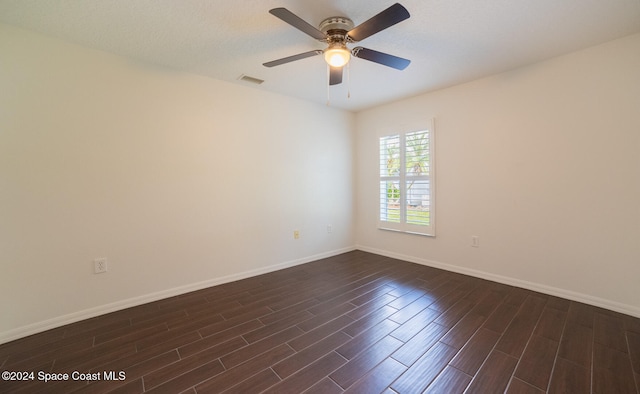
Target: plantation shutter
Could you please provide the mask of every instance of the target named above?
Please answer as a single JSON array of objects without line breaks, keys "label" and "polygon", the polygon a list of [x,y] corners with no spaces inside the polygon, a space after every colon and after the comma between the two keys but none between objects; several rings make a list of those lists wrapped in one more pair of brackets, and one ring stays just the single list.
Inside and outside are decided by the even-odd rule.
[{"label": "plantation shutter", "polygon": [[428,235],[434,235],[433,197],[434,193],[432,180],[433,154],[433,135],[432,128],[386,136],[380,138],[380,148],[379,177],[380,181],[379,228]]}]

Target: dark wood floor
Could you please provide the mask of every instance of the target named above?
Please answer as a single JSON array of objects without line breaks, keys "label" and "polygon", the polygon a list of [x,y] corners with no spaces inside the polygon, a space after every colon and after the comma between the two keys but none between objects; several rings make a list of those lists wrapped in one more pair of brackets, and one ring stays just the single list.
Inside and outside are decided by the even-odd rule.
[{"label": "dark wood floor", "polygon": [[[378,393],[502,393],[637,393],[640,382],[640,319],[555,297],[359,251],[346,254],[136,307],[62,327],[0,346],[0,371],[35,371],[34,380],[15,382],[0,381],[0,392],[92,393],[115,392],[215,393],[220,392],[267,393]],[[69,380],[41,382],[37,373],[69,373]],[[79,378],[101,379],[90,383],[74,380],[73,371],[88,374]],[[105,371],[117,378],[122,370],[124,380],[105,380]]]}]

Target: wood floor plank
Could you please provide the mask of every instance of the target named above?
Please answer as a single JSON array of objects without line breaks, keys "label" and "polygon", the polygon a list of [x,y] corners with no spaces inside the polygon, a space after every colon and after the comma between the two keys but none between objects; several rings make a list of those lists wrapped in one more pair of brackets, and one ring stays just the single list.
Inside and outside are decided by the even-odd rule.
[{"label": "wood floor plank", "polygon": [[344,392],[342,388],[329,378],[324,378],[314,385],[303,393],[307,394],[340,394]]},{"label": "wood floor plank", "polygon": [[[238,318],[245,315],[249,319],[258,318],[273,312],[272,309],[267,306],[269,300],[257,300],[255,303],[247,305],[243,305],[221,313],[219,314],[226,320],[230,320],[234,318]],[[265,313],[261,314],[255,312],[261,310]]]},{"label": "wood floor plank", "polygon": [[340,316],[356,308],[357,307],[349,302],[337,305],[318,314],[311,318],[306,320],[296,326],[306,332],[307,332]]},{"label": "wood floor plank", "polygon": [[419,299],[426,293],[426,290],[419,288],[412,290],[405,294],[396,298],[395,300],[389,303],[389,306],[399,310],[405,307]]},{"label": "wood floor plank", "polygon": [[520,307],[502,302],[490,316],[485,323],[483,327],[493,331],[497,333],[502,334],[506,329],[512,321]]},{"label": "wood floor plank", "polygon": [[[200,318],[204,316],[219,315],[222,313],[236,309],[242,306],[237,300],[238,294],[232,294],[234,293],[210,299],[207,297],[208,302],[204,304],[199,304],[194,306],[190,306],[185,309],[187,313],[190,317]],[[239,293],[243,295],[247,293]]]},{"label": "wood floor plank", "polygon": [[595,313],[595,308],[591,306],[577,302],[571,302],[568,312],[567,319],[567,324],[574,325],[579,325],[587,327],[592,329],[593,328]]},{"label": "wood floor plank", "polygon": [[[362,295],[350,300],[351,303],[358,306],[362,306],[366,304],[370,303],[376,300],[381,297],[392,297],[393,299],[398,298],[388,294],[394,288],[386,284],[383,285],[376,288],[370,292]],[[386,304],[386,302],[379,306]]]},{"label": "wood floor plank", "polygon": [[399,377],[390,387],[398,393],[420,393],[425,390],[447,365],[447,364],[455,355],[456,349],[441,343],[437,343],[432,347]]},{"label": "wood floor plank", "polygon": [[194,369],[165,382],[160,385],[155,387],[147,391],[146,380],[145,381],[145,393],[178,393],[196,385],[199,383],[223,372],[225,369],[218,359],[205,363]]},{"label": "wood floor plank", "polygon": [[330,378],[343,388],[346,389],[376,366],[387,358],[398,348],[404,343],[390,336],[386,336],[379,341],[358,354],[337,370],[330,375]]},{"label": "wood floor plank", "polygon": [[[421,297],[401,308],[396,312],[390,318],[398,323],[402,324],[409,320],[433,303],[433,301],[428,297]],[[388,305],[395,307],[394,305],[398,305],[394,302],[392,302]]]},{"label": "wood floor plank", "polygon": [[402,275],[394,282],[395,288],[388,293],[396,297],[401,297],[405,295],[410,293],[416,289],[416,279],[410,275]]},{"label": "wood floor plank", "polygon": [[397,298],[388,294],[384,294],[368,302],[360,305],[351,311],[345,314],[355,320],[358,320],[386,306],[386,305]]},{"label": "wood floor plank", "polygon": [[84,388],[76,392],[79,393],[89,393],[93,394],[106,393],[110,392],[120,387],[127,385],[128,382],[142,378],[144,375],[172,364],[180,360],[177,351],[173,350],[141,362],[137,362],[133,361],[125,364],[123,359],[121,363],[117,364],[106,365],[92,372],[96,372],[104,377],[103,371],[124,371],[126,379],[122,381],[118,380],[101,380],[88,385]]},{"label": "wood floor plank", "polygon": [[636,393],[636,386],[633,372],[630,360],[626,352],[621,352],[616,349],[610,348],[597,342],[594,346],[593,365],[593,375],[592,379],[593,385],[593,392],[598,394],[611,393]]},{"label": "wood floor plank", "polygon": [[263,316],[267,315],[272,311],[267,307],[261,307],[233,318],[215,322],[204,327],[201,327],[197,329],[201,336],[205,338],[209,336],[234,327],[252,320],[258,319]]},{"label": "wood floor plank", "polygon": [[114,346],[120,344],[132,343],[156,334],[166,332],[168,331],[168,326],[164,323],[158,324],[153,321],[151,325],[141,324],[135,327],[125,327],[121,329],[112,331],[94,336],[94,345],[98,345],[108,343],[108,346]]},{"label": "wood floor plank", "polygon": [[518,359],[501,352],[493,350],[490,354],[485,362],[473,379],[466,392],[470,394],[477,393],[481,394],[486,393],[495,393],[504,392],[510,380],[517,363]]},{"label": "wood floor plank", "polygon": [[273,323],[293,314],[300,312],[305,311],[310,308],[319,304],[319,300],[312,298],[295,303],[284,308],[278,309],[277,311],[263,316],[257,319],[265,325]]},{"label": "wood floor plank", "polygon": [[430,308],[426,308],[404,323],[393,332],[392,335],[401,341],[406,342],[414,336],[441,314],[440,312]]},{"label": "wood floor plank", "polygon": [[484,296],[478,295],[479,298],[471,298],[468,296],[464,298],[470,300],[474,304],[473,308],[470,313],[481,316],[485,317],[485,320],[491,315],[502,302],[506,296],[503,291],[496,290],[489,286]]},{"label": "wood floor plank", "polygon": [[[375,298],[379,294],[375,291],[380,288],[385,289],[390,287],[384,284],[387,282],[384,278],[380,278],[374,279],[372,276],[363,281],[361,286],[349,291],[339,294],[329,300],[335,304],[348,302],[354,305],[361,305],[352,301],[356,299],[360,302],[366,302],[366,300]],[[387,292],[392,290],[390,288]]]},{"label": "wood floor plank", "polygon": [[305,368],[284,380],[273,386],[264,392],[264,394],[297,393],[301,393],[312,386],[318,381],[324,378],[347,362],[344,358],[335,352],[331,352]]},{"label": "wood floor plank", "polygon": [[484,280],[475,280],[468,283],[473,283],[475,287],[463,297],[470,301],[474,304],[478,304],[482,300],[489,296],[492,292],[491,286],[491,282]]},{"label": "wood floor plank", "polygon": [[504,303],[515,306],[519,308],[525,301],[529,295],[529,291],[521,288],[513,288],[504,299]]},{"label": "wood floor plank", "polygon": [[593,339],[593,329],[589,327],[574,323],[567,323],[563,333],[558,356],[565,359],[573,362],[585,368],[590,368],[592,359]]},{"label": "wood floor plank", "polygon": [[444,312],[437,318],[433,321],[448,328],[452,327],[464,316],[472,309],[474,305],[471,301],[465,299],[461,299],[451,307]]},{"label": "wood floor plank", "polygon": [[596,312],[594,322],[594,342],[605,346],[609,348],[617,350],[621,352],[627,353],[628,350],[626,337],[622,319],[599,313]]},{"label": "wood floor plank", "polygon": [[486,319],[485,316],[473,313],[469,313],[464,317],[442,337],[440,341],[459,350],[466,344],[469,339],[479,328]]},{"label": "wood floor plank", "polygon": [[144,392],[144,388],[142,379],[137,379],[130,382],[109,392],[111,394],[136,394]]},{"label": "wood floor plank", "polygon": [[210,313],[206,311],[203,311],[198,314],[190,314],[185,318],[178,320],[166,322],[169,330],[181,330],[179,331],[198,330],[204,328],[216,323],[223,321],[224,319],[220,314],[216,313]]},{"label": "wood floor plank", "polygon": [[571,302],[568,300],[553,296],[549,296],[548,298],[547,305],[549,308],[553,308],[564,312],[568,312],[569,308]]},{"label": "wood floor plank", "polygon": [[275,373],[270,369],[265,369],[234,386],[225,392],[231,394],[231,393],[244,394],[252,392],[258,393],[272,386],[281,381]]},{"label": "wood floor plank", "polygon": [[323,356],[335,350],[349,341],[351,337],[340,331],[337,332],[298,352],[294,355],[272,366],[273,369],[281,379],[285,379],[294,373],[312,363]]},{"label": "wood floor plank", "polygon": [[4,368],[14,370],[29,370],[54,361],[60,357],[76,354],[81,354],[87,351],[93,347],[93,338],[88,338],[56,346],[44,348],[39,348],[21,353],[16,353],[8,356],[3,366]]},{"label": "wood floor plank", "polygon": [[450,364],[454,367],[470,376],[474,376],[480,368],[499,339],[500,335],[491,330],[482,328],[476,333],[455,357]]},{"label": "wood floor plank", "polygon": [[[145,389],[147,389],[162,385],[166,382],[197,368],[201,365],[211,362],[231,353],[245,347],[246,343],[242,338],[238,337],[216,346],[212,347],[160,369],[154,371],[144,376]],[[195,382],[194,385],[199,382]]]},{"label": "wood floor plank", "polygon": [[366,293],[381,285],[384,285],[385,281],[377,281],[381,277],[377,275],[360,277],[361,274],[353,278],[355,279],[341,286],[332,288],[323,294],[317,297],[320,300],[324,302],[333,300],[332,304],[341,303],[345,303]]},{"label": "wood floor plank", "polygon": [[523,303],[521,308],[516,315],[496,345],[496,349],[515,358],[520,358],[543,310],[546,301],[536,297],[529,296]]},{"label": "wood floor plank", "polygon": [[220,358],[224,366],[228,369],[238,365],[270,349],[288,341],[298,336],[303,333],[296,325],[269,337],[238,349]]},{"label": "wood floor plank", "polygon": [[400,325],[390,319],[386,319],[375,326],[353,338],[343,345],[336,349],[337,352],[347,359],[351,359],[361,352],[374,344],[395,330]]},{"label": "wood floor plank", "polygon": [[431,323],[403,345],[393,354],[393,358],[407,366],[411,366],[415,361],[422,357],[424,353],[428,351],[432,346],[436,344],[441,337],[447,332],[447,328],[434,322]]},{"label": "wood floor plank", "polygon": [[183,334],[176,332],[169,331],[161,335],[153,336],[149,338],[137,341],[135,344],[137,351],[141,351],[152,348],[158,352],[162,352],[190,344],[202,339],[201,335],[195,331],[188,332]]},{"label": "wood floor plank", "polygon": [[[441,300],[446,296],[454,292],[459,285],[459,282],[451,279],[449,273],[438,276],[435,281],[422,281],[421,288],[428,290],[422,298],[428,298],[431,303],[433,304]],[[433,309],[437,309],[442,312],[447,308],[439,308],[435,305]]]},{"label": "wood floor plank", "polygon": [[558,358],[556,362],[547,392],[551,394],[580,393],[587,393],[591,392],[591,380],[589,370],[572,362],[562,358]]},{"label": "wood floor plank", "polygon": [[259,320],[255,319],[229,328],[227,329],[200,339],[196,341],[178,347],[178,350],[180,357],[185,358],[215,346],[219,345],[244,334],[264,326]]},{"label": "wood floor plank", "polygon": [[446,311],[459,301],[467,294],[466,291],[461,290],[457,287],[460,285],[456,282],[450,282],[455,288],[443,296],[439,298],[430,305],[430,308],[442,312]]},{"label": "wood floor plank", "polygon": [[543,311],[533,335],[538,335],[557,342],[560,342],[562,332],[566,318],[567,312],[554,308],[550,307],[548,303]]},{"label": "wood floor plank", "polygon": [[543,394],[547,391],[542,390],[523,381],[517,378],[513,378],[510,383],[505,393],[508,394]]},{"label": "wood floor plank", "polygon": [[300,312],[292,314],[288,316],[269,324],[243,334],[243,338],[249,343],[253,343],[263,339],[296,324],[301,323],[313,317],[313,315],[307,311],[300,311]]},{"label": "wood floor plank", "polygon": [[62,356],[55,360],[52,370],[55,372],[64,372],[78,370],[90,370],[110,360],[121,358],[136,353],[135,345],[131,343],[113,347],[104,345],[92,348],[82,353],[78,353]]},{"label": "wood floor plank", "polygon": [[[640,374],[640,333],[633,332],[631,331],[627,331],[626,334],[628,345],[629,351],[628,351],[634,372],[637,374]],[[640,382],[637,383],[640,384]]]},{"label": "wood floor plank", "polygon": [[196,386],[196,390],[198,394],[206,393],[209,394],[222,392],[232,387],[257,373],[274,365],[285,359],[295,353],[289,346],[283,344],[273,348],[262,354],[253,358],[248,361],[226,371],[201,383]]},{"label": "wood floor plank", "polygon": [[385,306],[372,313],[350,324],[342,330],[350,336],[354,337],[368,330],[377,325],[383,321],[386,320],[397,311],[396,309],[388,306]]},{"label": "wood floor plank", "polygon": [[541,336],[534,335],[528,345],[522,357],[514,374],[514,376],[529,384],[534,386],[542,390],[546,390],[549,382],[554,364],[559,343]]},{"label": "wood floor plank", "polygon": [[303,334],[287,342],[290,347],[297,351],[301,350],[319,341],[324,338],[329,336],[336,332],[341,330],[353,322],[353,319],[345,315],[343,315],[333,320]]},{"label": "wood floor plank", "polygon": [[400,375],[406,371],[407,367],[392,358],[386,358],[378,365],[367,373],[355,383],[348,388],[344,393],[355,394],[361,394],[380,393],[390,386],[392,382],[396,380]]},{"label": "wood floor plank", "polygon": [[640,318],[635,318],[631,316],[624,316],[623,319],[624,323],[624,327],[626,331],[634,332],[635,333],[640,334]]},{"label": "wood floor plank", "polygon": [[463,394],[470,382],[472,377],[448,365],[427,388],[422,394],[438,394],[442,393],[453,394]]}]

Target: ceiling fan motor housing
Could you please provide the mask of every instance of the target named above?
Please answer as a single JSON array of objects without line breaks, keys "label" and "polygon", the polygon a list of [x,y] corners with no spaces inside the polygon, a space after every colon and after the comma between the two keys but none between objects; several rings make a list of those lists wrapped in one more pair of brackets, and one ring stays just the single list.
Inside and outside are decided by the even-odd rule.
[{"label": "ceiling fan motor housing", "polygon": [[345,42],[347,37],[347,32],[354,28],[354,24],[352,20],[345,17],[336,16],[327,18],[320,23],[319,27],[322,32],[326,34],[328,43]]}]

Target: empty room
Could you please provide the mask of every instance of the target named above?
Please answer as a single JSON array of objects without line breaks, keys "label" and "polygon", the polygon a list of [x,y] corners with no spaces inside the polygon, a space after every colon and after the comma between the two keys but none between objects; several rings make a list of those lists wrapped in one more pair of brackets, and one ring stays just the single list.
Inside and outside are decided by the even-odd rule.
[{"label": "empty room", "polygon": [[0,393],[26,393],[640,393],[640,1],[634,0],[344,1],[68,0],[0,0]]}]

